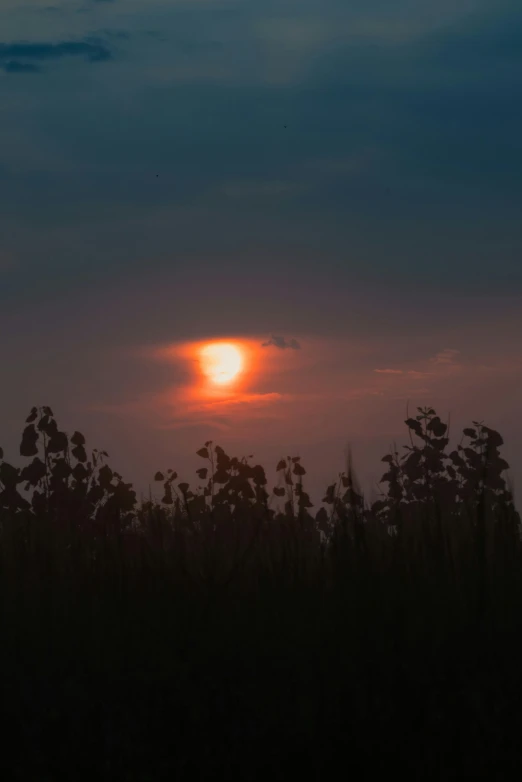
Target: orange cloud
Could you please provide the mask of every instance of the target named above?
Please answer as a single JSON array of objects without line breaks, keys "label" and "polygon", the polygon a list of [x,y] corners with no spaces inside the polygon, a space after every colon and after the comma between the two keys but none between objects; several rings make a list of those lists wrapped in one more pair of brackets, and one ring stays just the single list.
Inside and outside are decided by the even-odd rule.
[{"label": "orange cloud", "polygon": [[[156,404],[166,411],[170,420],[183,417],[184,424],[196,421],[208,422],[212,416],[232,415],[235,422],[240,417],[252,417],[270,407],[289,401],[290,395],[282,388],[276,391],[266,385],[275,383],[284,371],[296,363],[294,358],[296,351],[290,351],[293,357],[281,356],[288,351],[266,351],[261,344],[261,338],[247,338],[232,336],[188,341],[156,347],[145,351],[150,357],[171,363],[181,372],[182,383],[171,387],[156,398]],[[241,357],[237,373],[225,373],[225,382],[215,382],[215,371],[209,372],[205,356],[210,346],[218,348],[222,345],[228,346],[224,352],[237,350]],[[217,355],[221,353],[221,349],[216,349]]]},{"label": "orange cloud", "polygon": [[435,357],[431,358],[430,361],[437,364],[454,364],[456,361],[456,357],[460,354],[460,350],[450,349],[444,349],[436,354]]}]

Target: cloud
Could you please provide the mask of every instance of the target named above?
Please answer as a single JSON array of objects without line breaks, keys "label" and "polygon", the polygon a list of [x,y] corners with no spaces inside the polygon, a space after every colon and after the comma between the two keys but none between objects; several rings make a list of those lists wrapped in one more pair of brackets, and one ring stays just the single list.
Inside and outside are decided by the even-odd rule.
[{"label": "cloud", "polygon": [[58,60],[71,56],[81,56],[89,62],[98,62],[110,60],[112,56],[111,51],[104,44],[94,41],[65,41],[57,43],[32,42],[0,43],[0,68],[9,73],[40,72],[39,66],[34,64],[34,61],[40,61]]},{"label": "cloud", "polygon": [[429,360],[433,363],[440,364],[455,364],[457,355],[459,355],[460,351],[453,349],[444,349],[436,354],[436,355]]},{"label": "cloud", "polygon": [[276,347],[280,349],[286,349],[288,348],[296,350],[301,348],[301,345],[295,339],[287,340],[283,336],[272,335],[270,340],[266,342],[262,343],[262,347],[272,346]]},{"label": "cloud", "polygon": [[375,369],[373,370],[375,373],[384,374],[403,374],[403,370],[385,369]]},{"label": "cloud", "polygon": [[2,65],[3,70],[7,73],[37,73],[41,72],[41,68],[33,63],[25,63],[15,60],[10,60]]},{"label": "cloud", "polygon": [[426,372],[414,370],[410,370],[406,373],[411,377],[417,379],[421,379],[434,374],[435,373],[430,372]]},{"label": "cloud", "polygon": [[155,429],[189,429],[202,426],[230,433],[239,423],[252,425],[253,421],[268,420],[281,420],[286,414],[280,407],[294,400],[294,395],[275,392],[260,393],[256,392],[235,393],[222,399],[210,399],[194,394],[187,388],[172,387],[158,392],[146,392],[116,403],[91,403],[84,409],[119,416],[144,416],[152,422]]}]

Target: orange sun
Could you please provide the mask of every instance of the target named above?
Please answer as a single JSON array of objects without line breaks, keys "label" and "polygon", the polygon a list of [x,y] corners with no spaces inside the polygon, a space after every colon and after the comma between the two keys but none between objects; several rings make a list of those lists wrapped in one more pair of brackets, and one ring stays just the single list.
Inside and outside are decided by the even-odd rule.
[{"label": "orange sun", "polygon": [[225,385],[234,381],[241,372],[243,368],[243,356],[241,350],[233,344],[229,343],[212,343],[204,346],[200,351],[200,355],[202,371],[209,379],[213,383],[219,385]]}]

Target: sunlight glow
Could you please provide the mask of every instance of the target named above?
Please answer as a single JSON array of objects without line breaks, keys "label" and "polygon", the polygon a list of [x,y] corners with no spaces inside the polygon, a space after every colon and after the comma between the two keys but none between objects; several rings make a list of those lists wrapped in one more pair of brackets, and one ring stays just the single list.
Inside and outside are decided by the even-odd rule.
[{"label": "sunlight glow", "polygon": [[202,371],[214,384],[221,385],[225,385],[234,381],[243,369],[243,356],[241,350],[233,344],[229,343],[210,343],[201,348],[200,352],[200,356]]}]

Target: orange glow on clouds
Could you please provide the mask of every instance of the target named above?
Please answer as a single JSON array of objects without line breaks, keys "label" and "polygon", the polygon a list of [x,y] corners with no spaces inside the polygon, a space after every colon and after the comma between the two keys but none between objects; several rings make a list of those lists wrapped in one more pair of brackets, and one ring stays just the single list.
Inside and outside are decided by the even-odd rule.
[{"label": "orange glow on clouds", "polygon": [[179,342],[156,347],[152,352],[155,358],[172,362],[175,367],[176,382],[156,398],[155,404],[170,411],[170,416],[185,425],[196,422],[219,427],[226,418],[228,423],[222,425],[227,429],[232,419],[237,423],[241,421],[271,420],[276,416],[281,417],[285,415],[286,404],[295,396],[287,389],[288,377],[303,358],[300,351],[285,351],[263,346],[266,336],[242,337],[224,335],[217,338]]},{"label": "orange glow on clouds", "polygon": [[263,373],[262,349],[258,341],[233,337],[172,344],[156,351],[156,355],[182,363],[188,375],[187,382],[178,387],[178,392],[186,399],[216,401],[233,400],[237,401],[251,389],[256,377]]}]

